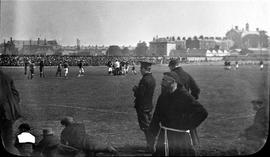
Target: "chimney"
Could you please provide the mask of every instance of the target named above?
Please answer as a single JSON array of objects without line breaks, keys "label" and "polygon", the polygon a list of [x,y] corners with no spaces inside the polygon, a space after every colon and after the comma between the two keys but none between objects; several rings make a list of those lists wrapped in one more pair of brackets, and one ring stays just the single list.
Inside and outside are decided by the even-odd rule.
[{"label": "chimney", "polygon": [[235,30],[238,30],[238,26],[235,26]]},{"label": "chimney", "polygon": [[44,45],[46,45],[46,38],[44,38]]},{"label": "chimney", "polygon": [[12,37],[10,37],[10,42],[12,42]]},{"label": "chimney", "polygon": [[39,46],[40,42],[40,38],[38,38],[37,43]]},{"label": "chimney", "polygon": [[259,32],[259,28],[256,28],[256,31]]}]

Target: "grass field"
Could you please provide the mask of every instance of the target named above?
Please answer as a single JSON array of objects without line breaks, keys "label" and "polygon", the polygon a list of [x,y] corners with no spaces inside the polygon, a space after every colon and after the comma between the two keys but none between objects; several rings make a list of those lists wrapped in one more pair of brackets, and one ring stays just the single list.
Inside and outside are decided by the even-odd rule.
[{"label": "grass field", "polygon": [[[47,127],[52,127],[58,137],[62,129],[59,120],[64,116],[72,116],[78,121],[85,123],[87,132],[92,135],[96,135],[100,140],[110,142],[120,150],[126,153],[136,153],[136,150],[141,149],[145,146],[145,142],[143,133],[139,128],[133,102],[134,100],[132,89],[133,86],[138,84],[141,77],[140,73],[137,75],[129,74],[125,76],[108,76],[106,67],[85,67],[85,76],[81,77],[76,77],[78,71],[78,67],[70,67],[69,79],[59,78],[55,78],[56,67],[45,67],[45,78],[39,78],[38,73],[38,68],[36,68],[36,74],[33,80],[28,80],[24,73],[23,67],[17,68],[4,68],[3,70],[14,79],[16,87],[20,93],[21,103],[23,105],[25,117],[20,121],[16,123],[16,126],[23,121],[31,124],[34,128],[33,132],[40,136],[42,128]],[[201,146],[198,148],[199,152],[206,152],[205,155],[219,155],[237,148],[239,145],[237,138],[240,132],[252,124],[255,112],[252,110],[251,100],[268,97],[269,77],[268,65],[263,71],[260,71],[258,65],[248,65],[240,66],[239,70],[225,71],[222,65],[183,65],[184,70],[192,75],[201,89],[201,92],[199,100],[209,112],[208,118],[199,126],[198,130],[201,142]],[[164,65],[155,65],[152,69],[153,74],[156,79],[157,85],[154,95],[154,105],[160,93],[160,84],[163,72],[168,71],[168,67]]]}]

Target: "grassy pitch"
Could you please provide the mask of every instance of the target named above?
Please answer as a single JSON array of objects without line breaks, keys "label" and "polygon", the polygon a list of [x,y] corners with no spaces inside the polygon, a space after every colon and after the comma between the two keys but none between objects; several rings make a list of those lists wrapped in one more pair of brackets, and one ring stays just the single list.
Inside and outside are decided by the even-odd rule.
[{"label": "grassy pitch", "polygon": [[[108,76],[106,67],[98,66],[100,67],[85,67],[85,75],[81,77],[77,77],[78,71],[78,67],[70,67],[69,79],[55,77],[56,67],[45,67],[45,78],[39,78],[38,68],[36,68],[34,79],[28,80],[24,73],[23,67],[12,68],[3,68],[3,71],[7,73],[14,79],[15,85],[20,93],[21,103],[23,105],[25,117],[18,122],[17,125],[23,121],[29,123],[34,127],[33,132],[40,138],[42,128],[47,127],[52,127],[56,135],[60,135],[62,128],[59,120],[64,116],[73,116],[75,120],[85,123],[88,134],[96,136],[99,139],[111,143],[123,152],[132,154],[145,146],[145,142],[143,133],[139,128],[136,113],[134,108],[132,87],[138,84],[141,77],[139,70],[137,75],[130,73],[125,76]],[[269,77],[268,65],[261,72],[258,65],[243,65],[237,70],[225,71],[223,65],[183,65],[183,69],[192,75],[201,89],[199,101],[203,104],[209,113],[208,118],[198,128],[201,144],[198,150],[209,155],[222,154],[219,152],[228,152],[233,149],[240,147],[238,139],[239,133],[252,124],[255,113],[250,102],[255,99],[268,97]],[[151,68],[157,84],[154,96],[154,106],[160,92],[160,85],[163,73],[169,70],[167,66],[163,65],[155,65]],[[137,66],[136,70],[140,69]]]}]

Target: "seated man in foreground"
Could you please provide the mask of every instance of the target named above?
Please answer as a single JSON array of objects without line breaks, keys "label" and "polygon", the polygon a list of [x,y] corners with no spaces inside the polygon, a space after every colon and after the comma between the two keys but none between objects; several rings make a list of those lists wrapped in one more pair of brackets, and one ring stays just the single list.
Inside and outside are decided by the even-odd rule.
[{"label": "seated man in foreground", "polygon": [[52,128],[45,128],[47,129],[43,129],[43,139],[37,144],[33,153],[32,156],[37,157],[73,157],[79,154],[79,150],[76,149],[72,147],[61,144],[57,136],[55,136],[53,130],[52,132]]},{"label": "seated man in foreground", "polygon": [[99,152],[103,152],[116,153],[117,152],[115,148],[109,145],[103,144],[105,143],[100,143],[100,142],[93,139],[86,133],[84,124],[80,123],[75,123],[72,117],[65,117],[65,118],[61,120],[61,124],[66,127],[62,130],[61,135],[61,143],[67,145],[71,146],[80,150],[83,150],[87,157],[88,156],[96,156],[94,155]]}]

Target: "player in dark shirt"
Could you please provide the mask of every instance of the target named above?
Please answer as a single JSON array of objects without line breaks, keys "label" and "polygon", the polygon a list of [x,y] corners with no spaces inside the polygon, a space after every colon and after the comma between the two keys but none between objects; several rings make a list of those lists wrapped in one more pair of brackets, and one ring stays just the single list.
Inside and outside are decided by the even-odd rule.
[{"label": "player in dark shirt", "polygon": [[32,79],[34,75],[34,62],[32,62],[34,61],[30,62],[29,68],[30,72],[28,76],[28,80],[29,78]]},{"label": "player in dark shirt", "polygon": [[60,62],[57,66],[56,78],[58,75],[58,73],[61,78],[62,67],[62,64]]},{"label": "player in dark shirt", "polygon": [[40,73],[40,77],[44,77],[43,78],[45,77],[44,70],[44,62],[45,61],[41,60],[39,65],[40,67],[39,66]]},{"label": "player in dark shirt", "polygon": [[85,75],[84,74],[83,61],[82,60],[78,63],[79,71],[78,77]]}]

